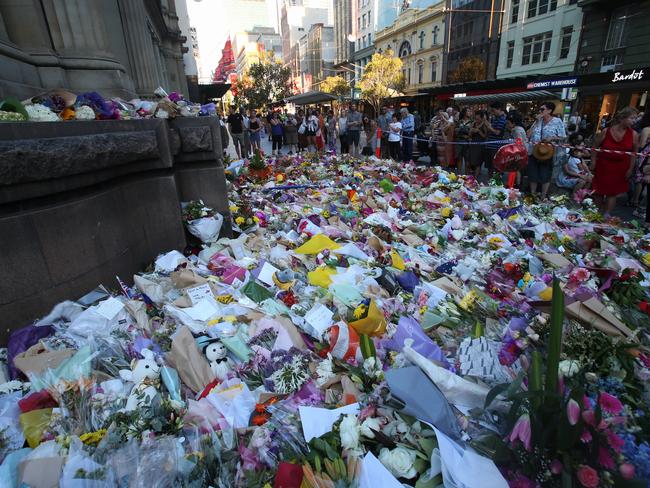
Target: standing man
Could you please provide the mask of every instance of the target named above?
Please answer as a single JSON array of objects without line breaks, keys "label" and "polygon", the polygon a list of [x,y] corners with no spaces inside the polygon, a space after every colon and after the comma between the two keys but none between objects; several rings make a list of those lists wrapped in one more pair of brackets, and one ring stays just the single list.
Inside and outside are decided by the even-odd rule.
[{"label": "standing man", "polygon": [[244,145],[243,122],[243,118],[241,114],[237,113],[234,106],[230,106],[230,113],[227,119],[228,126],[238,158],[241,159],[244,153]]},{"label": "standing man", "polygon": [[377,121],[378,125],[381,130],[381,138],[380,155],[382,159],[386,159],[391,157],[390,147],[389,147],[390,123],[392,122],[392,118],[388,115],[388,111],[386,106],[382,106],[380,114]]},{"label": "standing man", "polygon": [[357,157],[359,156],[359,152],[360,132],[362,128],[362,115],[357,110],[357,105],[352,103],[347,118],[347,125],[348,143],[350,147],[352,156]]},{"label": "standing man", "polygon": [[490,108],[492,115],[488,132],[486,156],[486,168],[488,172],[488,177],[491,178],[494,171],[493,166],[493,162],[495,155],[498,150],[505,143],[496,141],[503,141],[505,136],[506,120],[503,104],[500,102],[493,102],[490,106]]},{"label": "standing man", "polygon": [[240,115],[242,116],[243,126],[244,143],[243,150],[244,157],[249,157],[251,152],[250,131],[250,120],[244,108],[240,108]]},{"label": "standing man", "polygon": [[338,130],[340,142],[340,154],[348,154],[349,150],[349,145],[347,131],[347,111],[341,107],[338,122]]},{"label": "standing man", "polygon": [[403,162],[408,162],[412,160],[413,150],[413,140],[415,133],[415,123],[413,115],[409,113],[407,108],[403,107],[400,111],[401,113],[402,135],[402,150]]}]

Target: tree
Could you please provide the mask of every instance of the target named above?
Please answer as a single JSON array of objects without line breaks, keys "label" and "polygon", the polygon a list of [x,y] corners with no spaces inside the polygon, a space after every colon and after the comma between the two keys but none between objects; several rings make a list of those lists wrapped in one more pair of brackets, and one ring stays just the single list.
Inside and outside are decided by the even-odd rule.
[{"label": "tree", "polygon": [[343,77],[339,76],[330,76],[325,78],[320,85],[321,91],[331,94],[338,97],[344,97],[350,95],[350,85]]},{"label": "tree", "polygon": [[258,62],[251,65],[246,75],[236,82],[234,87],[235,103],[239,106],[246,108],[264,109],[268,103],[279,101],[292,95],[291,84],[291,68],[272,59],[264,58]]},{"label": "tree", "polygon": [[384,99],[394,94],[403,88],[404,82],[404,78],[402,72],[402,60],[393,56],[393,51],[389,50],[384,53],[373,53],[372,60],[366,65],[365,70],[359,85],[361,89],[361,94],[363,99],[368,101],[373,107],[377,115]]},{"label": "tree", "polygon": [[449,75],[450,81],[454,83],[459,83],[485,80],[486,76],[486,63],[481,59],[475,56],[463,59],[458,65],[456,69]]}]

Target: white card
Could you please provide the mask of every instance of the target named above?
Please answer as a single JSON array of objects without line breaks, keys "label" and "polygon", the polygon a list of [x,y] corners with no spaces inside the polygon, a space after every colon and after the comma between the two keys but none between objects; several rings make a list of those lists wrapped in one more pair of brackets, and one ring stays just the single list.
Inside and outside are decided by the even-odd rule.
[{"label": "white card", "polygon": [[100,303],[97,307],[95,311],[107,319],[111,320],[122,310],[124,306],[122,302],[114,297],[111,297],[106,300]]},{"label": "white card", "polygon": [[359,414],[359,404],[356,403],[339,408],[330,410],[325,408],[302,406],[298,407],[303,430],[305,441],[308,442],[313,438],[319,437],[331,431],[332,426],[339,418],[343,414]]},{"label": "white card", "polygon": [[233,255],[236,260],[240,260],[247,256],[242,245],[238,244],[231,244],[230,247],[232,251]]},{"label": "white card", "polygon": [[332,316],[334,315],[332,311],[322,304],[318,304],[311,309],[304,317],[306,323],[310,326],[312,335],[316,338],[320,339],[325,331],[333,324]]},{"label": "white card", "polygon": [[272,278],[274,273],[278,272],[279,270],[268,262],[265,262],[262,268],[259,273],[257,278],[264,283],[270,286],[275,285]]},{"label": "white card", "polygon": [[213,297],[213,295],[209,284],[206,283],[192,288],[187,289],[186,292],[193,306],[198,304],[201,300],[207,297]]},{"label": "white card", "polygon": [[403,486],[377,458],[369,451],[364,458],[363,458],[360,477],[359,488],[402,488]]}]

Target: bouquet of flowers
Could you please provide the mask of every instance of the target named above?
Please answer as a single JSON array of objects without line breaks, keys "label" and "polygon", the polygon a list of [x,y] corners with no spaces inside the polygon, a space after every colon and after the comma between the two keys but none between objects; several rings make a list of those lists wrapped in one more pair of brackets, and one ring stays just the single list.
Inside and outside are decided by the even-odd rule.
[{"label": "bouquet of flowers", "polygon": [[200,200],[196,201],[192,201],[182,204],[182,214],[183,220],[189,232],[203,242],[208,243],[218,238],[223,222],[223,216],[212,209],[204,205],[203,201]]}]

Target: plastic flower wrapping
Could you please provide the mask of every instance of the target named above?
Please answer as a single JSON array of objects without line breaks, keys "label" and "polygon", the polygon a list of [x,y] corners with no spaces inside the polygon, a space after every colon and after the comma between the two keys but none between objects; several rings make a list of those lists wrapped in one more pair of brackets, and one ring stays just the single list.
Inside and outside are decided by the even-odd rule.
[{"label": "plastic flower wrapping", "polygon": [[[0,386],[0,478],[2,486],[43,486],[336,487],[560,487],[649,486],[650,434],[648,333],[650,324],[650,237],[634,225],[603,220],[585,196],[540,204],[509,189],[440,170],[371,159],[309,155],[269,158],[260,154],[255,161],[229,161],[229,212],[224,217],[202,201],[184,202],[181,215],[188,230],[188,248],[161,253],[145,271],[103,285],[77,300],[60,303],[45,317],[12,333],[2,362],[4,381]],[[27,110],[49,118],[70,109],[102,119],[128,114],[154,116],[157,108],[144,102],[131,114],[128,107],[86,93],[67,108],[64,98]],[[171,94],[168,102],[182,105],[182,96]]]}]

